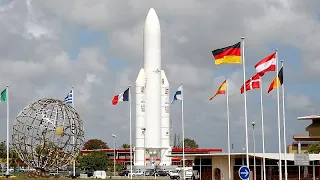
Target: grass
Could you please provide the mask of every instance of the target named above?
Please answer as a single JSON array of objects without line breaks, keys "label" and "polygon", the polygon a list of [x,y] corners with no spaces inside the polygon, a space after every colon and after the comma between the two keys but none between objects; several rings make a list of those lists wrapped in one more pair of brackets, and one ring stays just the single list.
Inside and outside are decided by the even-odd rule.
[{"label": "grass", "polygon": [[[21,173],[15,173],[13,174],[17,177],[13,179],[24,180],[46,180],[50,179],[55,180],[61,180],[72,179],[70,178],[65,177],[61,178],[56,178],[52,177],[48,178],[29,178],[25,175],[27,174]],[[154,177],[145,177],[147,178],[141,177],[133,177],[134,180],[139,180],[154,179]],[[130,180],[127,178],[121,178],[117,177],[119,178],[114,178],[112,179],[119,180]],[[169,179],[166,177],[157,177],[157,179]],[[81,180],[92,180],[92,178],[83,179],[81,178]],[[0,177],[1,180],[3,179],[7,179],[8,178],[2,177],[2,178]],[[109,179],[108,175],[106,179]],[[76,178],[79,179],[80,179],[80,178]],[[10,179],[12,179],[11,177]]]}]

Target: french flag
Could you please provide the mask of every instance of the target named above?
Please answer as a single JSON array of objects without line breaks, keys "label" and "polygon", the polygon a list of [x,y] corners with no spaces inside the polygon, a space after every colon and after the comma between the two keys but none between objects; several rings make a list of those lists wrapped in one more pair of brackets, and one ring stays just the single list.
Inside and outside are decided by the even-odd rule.
[{"label": "french flag", "polygon": [[129,101],[129,88],[122,93],[115,96],[114,97],[112,101],[112,104],[115,105],[120,101]]}]

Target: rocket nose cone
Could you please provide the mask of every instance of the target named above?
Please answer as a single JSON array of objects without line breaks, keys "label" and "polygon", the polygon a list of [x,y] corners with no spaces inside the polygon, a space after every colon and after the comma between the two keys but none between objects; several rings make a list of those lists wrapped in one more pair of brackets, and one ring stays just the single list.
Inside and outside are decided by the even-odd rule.
[{"label": "rocket nose cone", "polygon": [[152,8],[151,8],[148,13],[146,19],[146,23],[152,23],[159,22],[158,17],[154,9]]},{"label": "rocket nose cone", "polygon": [[155,16],[156,14],[156,13],[154,9],[155,8],[150,8],[149,13],[148,11],[148,15],[154,14]]}]

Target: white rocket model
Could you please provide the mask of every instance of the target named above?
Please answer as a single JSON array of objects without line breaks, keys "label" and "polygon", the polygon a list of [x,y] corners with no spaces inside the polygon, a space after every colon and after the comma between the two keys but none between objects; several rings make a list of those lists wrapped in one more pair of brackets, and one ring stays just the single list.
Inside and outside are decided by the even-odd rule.
[{"label": "white rocket model", "polygon": [[145,149],[161,149],[161,155],[160,153],[161,163],[159,164],[171,165],[171,159],[165,156],[171,153],[170,143],[169,118],[169,83],[163,70],[161,70],[161,33],[159,20],[155,11],[152,7],[149,11],[145,21],[144,32],[144,67],[140,71],[136,81],[136,137],[135,160],[135,166],[143,166],[145,162]]}]

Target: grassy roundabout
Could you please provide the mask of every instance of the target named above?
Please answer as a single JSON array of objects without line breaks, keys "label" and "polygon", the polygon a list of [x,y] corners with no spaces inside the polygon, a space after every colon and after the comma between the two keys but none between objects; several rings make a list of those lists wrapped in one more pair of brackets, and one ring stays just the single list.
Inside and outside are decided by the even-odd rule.
[{"label": "grassy roundabout", "polygon": [[[41,180],[50,179],[57,180],[61,180],[72,179],[70,178],[65,177],[59,178],[50,177],[48,178],[29,178],[23,173],[18,173],[13,175],[16,176],[8,179],[10,179],[27,180]],[[131,179],[138,180],[143,180],[150,179],[154,179],[154,177],[148,176],[146,177],[134,177]],[[116,177],[111,179],[122,180],[129,180],[129,178],[124,177],[120,177],[118,176]],[[169,177],[168,177],[157,177],[157,179],[163,179],[161,180],[170,179]],[[92,178],[88,178],[84,179],[82,177],[81,180],[92,180]],[[7,179],[6,177],[0,177],[1,180],[3,179]],[[111,178],[109,176],[105,179],[109,179]],[[79,179],[81,179],[80,178],[76,178]]]}]

